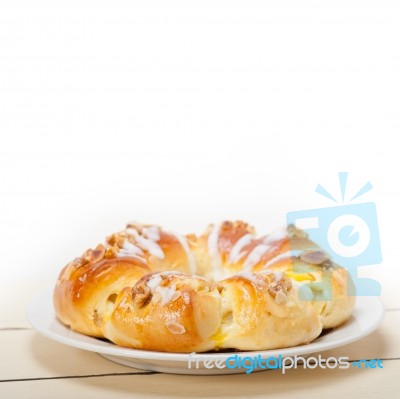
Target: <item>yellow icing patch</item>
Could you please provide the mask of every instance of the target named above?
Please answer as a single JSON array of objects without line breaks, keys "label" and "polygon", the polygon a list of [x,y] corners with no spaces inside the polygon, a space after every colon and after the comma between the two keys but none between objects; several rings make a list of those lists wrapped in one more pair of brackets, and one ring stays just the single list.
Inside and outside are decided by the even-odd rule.
[{"label": "yellow icing patch", "polygon": [[315,281],[315,280],[314,276],[310,273],[297,273],[290,271],[286,271],[288,272],[285,272],[288,277],[292,279],[300,282],[303,281]]},{"label": "yellow icing patch", "polygon": [[215,345],[217,348],[221,346],[225,340],[226,336],[226,334],[221,333],[220,328],[211,338],[212,341],[214,341]]}]

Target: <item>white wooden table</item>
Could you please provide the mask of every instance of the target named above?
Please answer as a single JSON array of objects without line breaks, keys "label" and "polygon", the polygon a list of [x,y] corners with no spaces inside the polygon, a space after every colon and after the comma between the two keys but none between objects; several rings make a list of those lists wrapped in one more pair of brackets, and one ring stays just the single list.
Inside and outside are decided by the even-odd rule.
[{"label": "white wooden table", "polygon": [[227,398],[237,397],[252,398],[335,398],[397,398],[400,394],[400,302],[397,302],[398,292],[386,293],[383,299],[386,309],[385,319],[379,330],[364,339],[350,345],[323,353],[324,356],[349,356],[351,360],[383,358],[383,369],[359,369],[351,368],[343,370],[302,369],[290,370],[284,375],[278,370],[259,372],[247,375],[207,376],[187,376],[148,372],[117,365],[104,359],[97,354],[68,347],[45,338],[33,330],[27,322],[24,314],[27,300],[46,286],[48,282],[40,284],[24,283],[13,285],[1,284],[0,343],[0,398],[112,398],[183,398],[212,397]]}]

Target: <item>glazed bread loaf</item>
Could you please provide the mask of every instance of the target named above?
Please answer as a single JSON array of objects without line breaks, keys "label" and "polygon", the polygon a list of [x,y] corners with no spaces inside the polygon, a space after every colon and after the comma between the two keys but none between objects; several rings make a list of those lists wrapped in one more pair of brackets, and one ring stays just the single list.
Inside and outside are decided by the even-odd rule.
[{"label": "glazed bread loaf", "polygon": [[106,338],[118,345],[140,349],[173,352],[199,352],[224,349],[259,350],[282,348],[307,343],[318,337],[323,329],[339,326],[351,316],[355,303],[354,288],[346,270],[333,263],[325,252],[309,239],[306,233],[291,226],[259,238],[253,228],[243,222],[226,222],[210,225],[202,235],[182,235],[165,230],[158,226],[131,223],[122,231],[108,237],[104,243],[86,252],[66,266],[61,272],[54,291],[54,305],[58,319],[75,331],[92,336]]}]

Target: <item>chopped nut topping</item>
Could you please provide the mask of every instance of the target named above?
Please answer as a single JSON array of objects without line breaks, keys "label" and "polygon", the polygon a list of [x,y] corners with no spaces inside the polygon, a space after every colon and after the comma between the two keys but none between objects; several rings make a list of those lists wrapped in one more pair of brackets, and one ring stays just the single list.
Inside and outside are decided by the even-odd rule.
[{"label": "chopped nut topping", "polygon": [[324,251],[320,250],[311,250],[307,251],[304,251],[304,252],[300,254],[300,258],[305,262],[312,264],[319,265],[329,260],[328,256]]},{"label": "chopped nut topping", "polygon": [[221,230],[229,230],[233,228],[233,223],[229,221],[224,221],[226,222],[223,222],[221,226]]},{"label": "chopped nut topping", "polygon": [[106,259],[115,258],[118,252],[115,246],[111,246],[113,247],[109,247],[105,252],[105,254],[104,256]]},{"label": "chopped nut topping", "polygon": [[324,269],[328,269],[333,268],[334,265],[331,259],[327,259],[326,261],[321,264],[321,265]]},{"label": "chopped nut topping", "polygon": [[150,289],[144,282],[139,285],[134,287],[132,294],[132,298],[135,303],[140,307],[144,306],[151,300],[152,296]]},{"label": "chopped nut topping", "polygon": [[93,250],[90,250],[88,254],[87,258],[91,263],[95,263],[103,259],[105,254],[105,249],[104,245],[100,244]]},{"label": "chopped nut topping", "polygon": [[69,264],[76,269],[85,265],[90,262],[85,258],[83,257],[80,257],[76,258]]},{"label": "chopped nut topping", "polygon": [[308,238],[308,234],[304,231],[295,227],[293,224],[290,224],[287,228],[288,233],[288,237],[291,238],[297,237],[298,238]]},{"label": "chopped nut topping", "polygon": [[287,295],[282,291],[277,291],[275,298],[275,302],[279,305],[279,304],[286,303],[288,299]]},{"label": "chopped nut topping", "polygon": [[102,318],[100,314],[98,313],[97,309],[95,309],[92,315],[92,317],[94,324],[99,325],[97,326],[101,326],[102,324]]},{"label": "chopped nut topping", "polygon": [[122,247],[124,242],[126,238],[125,234],[112,234],[111,236],[107,237],[106,242],[111,246],[116,246],[120,248]]},{"label": "chopped nut topping", "polygon": [[282,276],[282,277],[279,281],[271,283],[268,289],[269,294],[273,297],[275,298],[278,292],[284,293],[285,295],[292,286],[291,280],[286,277],[287,276]]},{"label": "chopped nut topping", "polygon": [[182,325],[176,322],[172,321],[165,322],[166,326],[171,333],[177,335],[184,334],[186,331],[185,327]]}]

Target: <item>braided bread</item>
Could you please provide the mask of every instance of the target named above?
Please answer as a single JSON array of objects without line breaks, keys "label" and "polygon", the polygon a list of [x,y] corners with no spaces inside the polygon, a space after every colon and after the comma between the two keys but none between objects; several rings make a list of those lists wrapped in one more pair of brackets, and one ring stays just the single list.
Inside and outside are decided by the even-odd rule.
[{"label": "braided bread", "polygon": [[138,349],[188,353],[231,348],[241,350],[263,350],[281,348],[307,343],[318,337],[323,329],[339,326],[351,316],[356,299],[348,294],[353,287],[346,270],[334,264],[322,249],[310,240],[305,232],[290,226],[267,236],[257,237],[254,229],[244,222],[226,222],[210,225],[202,235],[179,235],[156,226],[131,223],[122,231],[108,237],[105,243],[87,251],[66,266],[61,272],[54,291],[54,305],[58,319],[75,331],[95,337],[106,338],[118,345]]}]

